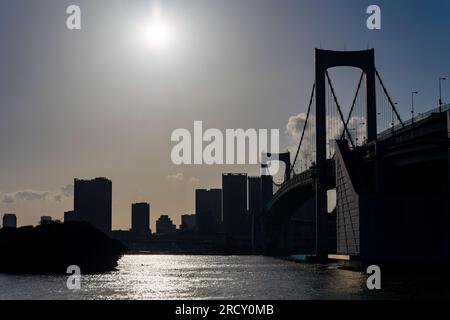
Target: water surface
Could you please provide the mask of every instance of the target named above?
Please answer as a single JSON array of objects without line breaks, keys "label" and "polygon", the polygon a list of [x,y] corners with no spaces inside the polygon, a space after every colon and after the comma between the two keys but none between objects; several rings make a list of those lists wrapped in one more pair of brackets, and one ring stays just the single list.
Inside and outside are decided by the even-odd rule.
[{"label": "water surface", "polygon": [[81,290],[71,291],[66,286],[67,276],[46,276],[0,275],[0,299],[176,299],[319,299],[399,299],[422,298],[450,298],[447,282],[439,277],[421,278],[408,276],[386,280],[382,279],[382,291],[369,291],[366,286],[367,276],[359,272],[338,269],[336,265],[303,264],[266,257],[252,256],[184,256],[162,255],[126,255],[120,260],[117,271],[99,275],[83,276]]}]

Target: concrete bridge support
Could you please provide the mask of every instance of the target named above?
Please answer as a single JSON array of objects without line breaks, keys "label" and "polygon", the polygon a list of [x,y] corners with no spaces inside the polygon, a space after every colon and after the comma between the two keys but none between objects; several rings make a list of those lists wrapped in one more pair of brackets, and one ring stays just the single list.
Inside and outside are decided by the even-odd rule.
[{"label": "concrete bridge support", "polygon": [[[353,257],[365,263],[428,263],[450,261],[450,153],[449,149],[450,133],[450,114],[436,114],[424,123],[417,123],[414,128],[405,129],[404,134],[393,137],[390,141],[379,141],[382,145],[376,157],[371,157],[370,145],[364,152],[350,152],[347,142],[337,142],[336,167],[337,201],[337,254]],[[382,162],[383,171],[379,171],[378,161]]]}]

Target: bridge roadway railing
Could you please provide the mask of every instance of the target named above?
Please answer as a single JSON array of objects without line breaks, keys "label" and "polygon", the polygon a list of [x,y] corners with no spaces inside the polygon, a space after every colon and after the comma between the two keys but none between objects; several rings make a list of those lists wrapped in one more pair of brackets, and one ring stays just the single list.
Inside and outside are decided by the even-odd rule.
[{"label": "bridge roadway railing", "polygon": [[269,210],[287,190],[289,190],[291,187],[303,185],[312,184],[313,178],[313,169],[309,169],[299,174],[297,174],[289,180],[284,182],[283,183],[280,187],[274,194],[272,198],[266,206],[265,211],[269,211]]},{"label": "bridge roadway railing", "polygon": [[[431,116],[431,115],[442,112],[446,112],[446,111],[450,110],[450,104],[446,104],[441,106],[424,113],[421,113],[415,117],[404,122],[404,127],[412,126],[413,123],[416,123]],[[401,124],[397,124],[397,125],[383,131],[378,134],[378,139],[381,140],[388,138],[395,134],[398,130],[399,131],[404,128]]]},{"label": "bridge roadway railing", "polygon": [[291,186],[296,185],[303,184],[307,184],[311,182],[313,177],[314,167],[312,167],[309,169],[301,173],[296,175],[289,180],[283,183],[281,187],[277,192],[276,194],[284,192],[284,190],[289,189]]},{"label": "bridge roadway railing", "polygon": [[[280,196],[293,187],[298,187],[308,185],[312,185],[315,178],[317,174],[317,168],[314,164],[311,168],[299,174],[294,175],[290,180],[284,182],[278,190],[274,195],[272,199],[272,204],[277,201]],[[329,180],[333,180],[335,176],[335,163],[334,159],[328,159],[327,161],[326,168],[328,175]]]}]

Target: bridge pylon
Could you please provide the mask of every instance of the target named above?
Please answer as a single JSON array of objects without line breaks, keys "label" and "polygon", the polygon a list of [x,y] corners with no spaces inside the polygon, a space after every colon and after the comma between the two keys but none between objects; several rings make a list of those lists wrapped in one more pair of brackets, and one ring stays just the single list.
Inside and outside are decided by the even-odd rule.
[{"label": "bridge pylon", "polygon": [[360,51],[335,51],[315,49],[315,84],[316,88],[315,92],[316,112],[316,154],[317,176],[315,182],[316,232],[316,253],[318,257],[327,257],[328,251],[327,210],[326,169],[327,151],[326,86],[326,73],[328,69],[343,66],[359,68],[363,71],[366,79],[366,134],[368,142],[377,140],[377,128],[376,89],[376,78],[375,57],[373,49]]},{"label": "bridge pylon", "polygon": [[291,163],[290,152],[286,152],[284,153],[262,153],[262,157],[261,166],[262,171],[267,171],[268,164],[267,162],[276,160],[285,163],[284,182],[291,180],[290,179],[291,167]]}]

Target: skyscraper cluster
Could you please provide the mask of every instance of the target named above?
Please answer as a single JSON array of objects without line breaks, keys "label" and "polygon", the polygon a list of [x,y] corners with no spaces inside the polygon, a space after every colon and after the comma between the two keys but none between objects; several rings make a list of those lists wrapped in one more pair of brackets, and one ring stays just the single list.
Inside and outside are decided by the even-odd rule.
[{"label": "skyscraper cluster", "polygon": [[259,239],[260,233],[260,223],[261,213],[273,194],[272,180],[272,176],[250,177],[245,174],[222,174],[222,189],[215,189],[207,190],[201,189],[197,190],[195,195],[196,219],[197,231],[201,234],[212,234],[223,233],[227,238],[236,240],[246,238],[251,238],[253,247]]},{"label": "skyscraper cluster", "polygon": [[[182,216],[182,221],[179,232],[184,236],[191,235],[207,240],[228,239],[255,248],[260,240],[261,228],[261,214],[265,206],[272,196],[272,176],[250,177],[245,174],[222,174],[222,189],[199,189],[195,191],[195,214],[186,214]],[[124,241],[147,241],[151,239],[152,232],[150,228],[150,204],[145,202],[131,204],[131,229],[126,231],[112,231],[112,181],[105,178],[96,178],[91,180],[74,179],[74,210],[65,212],[64,217],[64,222],[86,222],[107,234]],[[176,235],[178,231],[175,224],[169,216],[162,214],[156,222],[156,236]],[[13,214],[4,214],[3,219],[3,226],[15,228],[17,224],[17,217]],[[48,216],[43,216],[39,224],[44,225],[57,222]]]},{"label": "skyscraper cluster", "polygon": [[[251,245],[254,249],[260,241],[261,227],[261,213],[267,203],[271,198],[273,193],[271,176],[249,177],[245,174],[222,174],[222,189],[199,189],[195,191],[195,215],[183,215],[180,230],[184,234],[189,233],[208,238],[209,236],[224,235],[227,239],[231,239]],[[75,180],[75,188],[74,211],[65,213],[65,221],[85,221],[106,232],[111,232],[111,181],[104,178],[97,178],[93,180]],[[131,230],[121,233],[121,238],[148,240],[151,234],[150,225],[150,203],[134,203],[131,209]],[[161,215],[156,222],[156,235],[174,235],[177,231],[177,227],[168,215]]]}]

